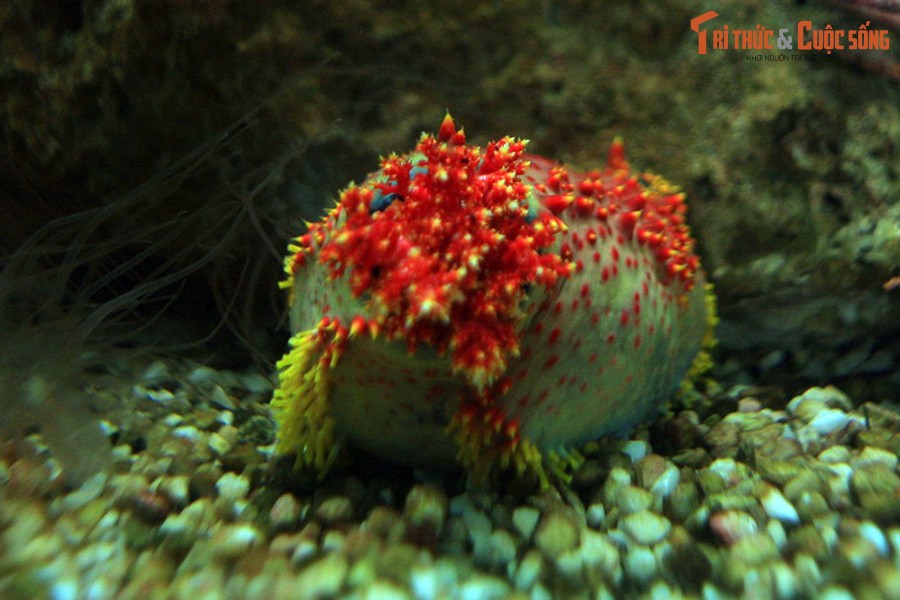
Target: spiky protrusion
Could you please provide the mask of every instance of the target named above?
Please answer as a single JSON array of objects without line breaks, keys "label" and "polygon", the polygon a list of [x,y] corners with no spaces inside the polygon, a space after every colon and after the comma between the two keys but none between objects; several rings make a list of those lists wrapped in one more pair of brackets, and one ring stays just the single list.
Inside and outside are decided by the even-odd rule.
[{"label": "spiky protrusion", "polygon": [[300,462],[322,469],[334,434],[373,451],[406,462],[443,462],[455,455],[477,476],[496,465],[534,474],[546,482],[545,461],[552,471],[573,460],[572,445],[630,426],[673,392],[697,353],[706,329],[706,307],[694,244],[684,220],[684,197],[659,177],[646,176],[643,183],[630,173],[620,140],[613,143],[606,170],[574,175],[558,164],[524,153],[526,142],[507,137],[481,148],[469,145],[448,114],[436,136],[424,135],[412,153],[383,158],[380,171],[343,191],[335,208],[297,239],[286,262],[291,297],[295,347],[281,364],[281,382],[274,402],[280,423],[278,451],[297,451]]}]

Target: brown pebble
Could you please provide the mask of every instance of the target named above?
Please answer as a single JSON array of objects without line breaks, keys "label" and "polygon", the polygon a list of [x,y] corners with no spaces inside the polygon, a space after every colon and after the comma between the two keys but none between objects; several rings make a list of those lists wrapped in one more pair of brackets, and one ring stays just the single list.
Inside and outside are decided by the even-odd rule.
[{"label": "brown pebble", "polygon": [[351,501],[347,497],[339,496],[335,496],[327,499],[321,503],[315,512],[315,516],[325,524],[332,524],[349,521],[353,515],[353,509]]},{"label": "brown pebble", "polygon": [[418,485],[413,487],[407,495],[404,512],[404,516],[409,526],[410,534],[416,541],[427,543],[437,538],[441,531],[446,518],[449,502],[445,493],[438,487],[431,485]]}]

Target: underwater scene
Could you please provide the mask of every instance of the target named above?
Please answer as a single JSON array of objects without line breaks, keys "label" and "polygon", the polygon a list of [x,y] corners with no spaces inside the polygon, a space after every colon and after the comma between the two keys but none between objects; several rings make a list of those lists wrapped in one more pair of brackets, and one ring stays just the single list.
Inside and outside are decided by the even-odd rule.
[{"label": "underwater scene", "polygon": [[584,599],[900,599],[900,3],[892,0],[383,2],[259,0],[15,0],[0,9],[0,600],[205,599],[520,600]]}]

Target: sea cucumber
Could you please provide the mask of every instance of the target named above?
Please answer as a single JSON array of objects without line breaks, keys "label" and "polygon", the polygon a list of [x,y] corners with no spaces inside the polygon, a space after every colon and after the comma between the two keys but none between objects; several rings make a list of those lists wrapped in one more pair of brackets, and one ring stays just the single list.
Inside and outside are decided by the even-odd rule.
[{"label": "sea cucumber", "polygon": [[498,466],[547,480],[547,465],[554,471],[574,458],[576,446],[607,434],[622,433],[650,415],[677,390],[689,369],[700,370],[709,360],[702,348],[712,340],[713,296],[704,280],[686,220],[684,196],[659,176],[631,174],[620,140],[613,143],[605,169],[577,174],[552,161],[526,153],[526,141],[507,136],[482,148],[470,144],[448,114],[436,135],[423,135],[411,153],[382,158],[380,170],[342,191],[335,207],[293,242],[285,262],[292,331],[290,349],[278,365],[280,381],[272,402],[279,426],[276,452],[297,455],[297,463],[323,473],[329,467],[337,442],[345,442],[398,462],[433,465],[460,463],[480,478]]}]

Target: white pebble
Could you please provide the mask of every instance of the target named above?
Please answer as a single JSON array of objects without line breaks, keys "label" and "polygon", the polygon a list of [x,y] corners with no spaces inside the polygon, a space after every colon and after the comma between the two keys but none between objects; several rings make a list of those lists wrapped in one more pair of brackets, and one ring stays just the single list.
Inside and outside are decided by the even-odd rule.
[{"label": "white pebble", "polygon": [[817,596],[818,600],[854,600],[854,596],[846,589],[840,586],[835,585],[831,585],[827,587]]},{"label": "white pebble", "polygon": [[774,587],[777,593],[777,598],[792,598],[797,597],[799,584],[797,576],[788,564],[776,562],[770,566]]},{"label": "white pebble", "polygon": [[645,584],[651,580],[657,570],[656,557],[649,548],[637,546],[630,549],[624,559],[624,566],[626,571],[630,578],[641,584]]},{"label": "white pebble", "polygon": [[787,534],[781,521],[776,519],[770,519],[766,525],[766,531],[775,543],[779,550],[783,550],[787,544]]},{"label": "white pebble", "polygon": [[876,548],[880,555],[885,556],[889,553],[889,548],[886,537],[879,527],[874,523],[870,521],[865,521],[859,524],[859,534]]},{"label": "white pebble", "polygon": [[414,595],[417,600],[433,600],[437,598],[440,589],[437,571],[432,565],[426,566],[417,566],[412,569],[410,575],[410,586]]},{"label": "white pebble", "polygon": [[515,588],[520,591],[526,591],[532,588],[540,576],[543,564],[543,560],[539,551],[532,549],[527,552],[520,561],[515,573],[514,580]]},{"label": "white pebble", "polygon": [[666,498],[673,492],[680,480],[680,473],[677,467],[671,463],[667,463],[666,469],[663,472],[651,486],[650,489],[651,493],[660,498]]},{"label": "white pebble", "polygon": [[222,475],[216,482],[216,489],[219,497],[230,502],[234,502],[245,497],[249,491],[250,485],[249,480],[242,475],[238,475],[234,473],[229,472]]},{"label": "white pebble", "polygon": [[537,583],[532,589],[530,596],[530,600],[553,600],[553,597],[550,593],[541,583]]},{"label": "white pebble", "polygon": [[173,431],[173,435],[176,437],[188,440],[192,442],[195,442],[201,439],[202,434],[195,426],[178,426]]},{"label": "white pebble", "polygon": [[583,533],[581,549],[582,559],[586,567],[592,571],[596,569],[605,574],[608,579],[618,584],[622,576],[619,554],[615,544],[609,539],[611,537],[589,529]]},{"label": "white pebble", "polygon": [[635,463],[648,454],[649,450],[649,446],[647,442],[642,440],[630,440],[622,446],[621,451],[629,457],[632,463]]},{"label": "white pebble", "polygon": [[765,492],[760,500],[763,507],[767,515],[789,525],[799,523],[799,516],[795,508],[783,495],[779,490],[773,487],[769,489]]},{"label": "white pebble", "polygon": [[736,460],[729,458],[718,458],[709,465],[708,469],[713,472],[717,473],[725,482],[730,481],[735,473],[737,466]]},{"label": "white pebble", "polygon": [[895,567],[900,569],[900,527],[893,527],[888,530],[887,536],[893,549]]},{"label": "white pebble", "polygon": [[513,524],[517,530],[526,540],[530,538],[540,517],[540,513],[536,508],[530,507],[518,507],[513,511],[512,518]]},{"label": "white pebble", "polygon": [[218,555],[224,557],[235,558],[246,552],[249,548],[260,540],[261,536],[258,530],[254,527],[248,524],[241,525],[232,525],[224,527],[214,534],[212,538],[213,546],[213,551]]},{"label": "white pebble", "polygon": [[589,526],[595,528],[599,528],[603,523],[606,517],[605,507],[600,503],[594,503],[589,506],[586,511],[586,521]]},{"label": "white pebble", "polygon": [[847,426],[851,419],[849,415],[843,411],[838,409],[824,409],[817,413],[809,424],[814,429],[821,435],[825,435],[842,429]]}]

